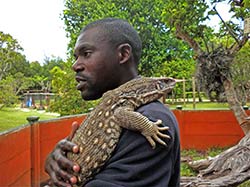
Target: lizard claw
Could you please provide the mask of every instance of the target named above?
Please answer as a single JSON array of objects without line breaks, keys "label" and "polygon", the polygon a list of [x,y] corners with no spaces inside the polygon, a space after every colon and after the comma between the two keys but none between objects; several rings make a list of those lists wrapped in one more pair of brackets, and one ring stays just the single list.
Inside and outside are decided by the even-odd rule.
[{"label": "lizard claw", "polygon": [[154,148],[155,150],[156,145],[155,141],[149,136],[145,136],[149,143],[151,144],[153,150]]},{"label": "lizard claw", "polygon": [[142,132],[142,133],[146,138],[151,145],[153,149],[154,149],[156,145],[156,141],[157,142],[165,146],[166,146],[166,143],[160,138],[169,138],[171,137],[166,134],[164,134],[160,131],[164,131],[169,129],[169,127],[160,127],[158,126],[162,124],[162,121],[160,120],[155,121],[157,122],[151,122],[152,124],[151,128],[152,127],[149,131],[145,132]]}]

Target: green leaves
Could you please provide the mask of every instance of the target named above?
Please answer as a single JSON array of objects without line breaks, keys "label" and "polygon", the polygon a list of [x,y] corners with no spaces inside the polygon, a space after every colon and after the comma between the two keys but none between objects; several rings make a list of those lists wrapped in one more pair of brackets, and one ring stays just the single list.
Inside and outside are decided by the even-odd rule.
[{"label": "green leaves", "polygon": [[[66,30],[70,39],[69,50],[72,55],[72,53],[76,39],[82,27],[94,20],[109,17],[116,17],[128,20],[137,30],[142,40],[143,50],[141,61],[139,69],[141,74],[147,76],[151,76],[158,71],[162,63],[164,63],[169,55],[167,51],[180,41],[170,35],[170,30],[167,25],[163,22],[161,18],[163,14],[164,7],[168,6],[169,3],[174,5],[174,3],[170,1],[170,2],[159,0],[152,1],[152,0],[104,0],[84,0],[79,1],[67,0],[65,3],[65,9],[63,17],[66,26]],[[181,49],[176,47],[176,51],[172,51],[171,53],[180,53]],[[184,3],[186,7],[188,5]],[[175,15],[178,15],[177,11]]]},{"label": "green leaves", "polygon": [[[22,82],[20,85],[20,83],[21,79],[19,82],[16,81],[17,79],[11,75],[8,76],[0,81],[0,104],[4,104],[6,106],[11,106],[15,104],[18,100],[17,91],[18,93],[19,86],[23,86]],[[24,75],[20,73],[16,76],[19,77],[19,78]]]},{"label": "green leaves", "polygon": [[90,108],[94,106],[95,102],[89,102],[83,101],[78,90],[76,88],[76,81],[74,81],[74,72],[68,67],[71,67],[71,63],[67,62],[61,68],[57,66],[54,67],[50,72],[52,75],[52,84],[53,92],[57,94],[56,98],[55,100],[51,102],[51,105],[50,110],[56,112],[60,113],[61,115],[78,114],[85,112],[88,112]]},{"label": "green leaves", "polygon": [[[188,43],[193,49],[198,61],[196,71],[197,69],[197,80],[200,85],[210,96],[215,93],[218,100],[220,95],[225,91],[223,83],[224,80],[231,80],[233,56],[246,42],[246,36],[243,36],[243,32],[242,27],[239,23],[249,15],[249,8],[247,8],[247,1],[236,1],[214,0],[210,1],[194,0],[189,1],[179,0],[176,2],[171,2],[166,6],[163,15],[163,19],[168,26],[170,27],[172,32],[180,39]],[[216,9],[217,3],[231,3],[227,5],[231,6],[232,19],[226,22],[222,19],[220,14]],[[216,16],[221,19],[221,23],[219,23],[220,29],[218,33],[208,25],[210,16]],[[242,68],[242,66],[238,66],[238,68]],[[247,86],[246,82],[244,86]]]},{"label": "green leaves", "polygon": [[[162,18],[162,15],[166,15],[170,12],[176,16],[181,15],[177,8],[168,9],[169,4],[175,6],[175,2],[171,1],[155,0],[101,0],[66,0],[63,18],[66,26],[66,32],[70,39],[68,47],[70,55],[70,59],[73,59],[72,54],[77,37],[82,27],[95,20],[108,17],[113,17],[122,18],[131,23],[138,32],[141,38],[143,47],[142,56],[139,66],[139,73],[145,76],[159,76],[163,75],[168,76],[173,76],[179,78],[188,77],[193,73],[194,63],[193,58],[192,60],[193,53],[187,45],[173,36],[170,28]],[[53,72],[53,82],[52,84],[55,92],[60,94],[59,95],[53,106],[61,113],[69,113],[87,111],[89,104],[81,100],[80,95],[74,88],[74,81],[72,81],[73,77],[68,77],[73,71],[64,67]],[[189,4],[185,1],[183,1],[183,6],[188,8]],[[81,108],[82,111],[80,111],[76,108]],[[64,106],[66,102],[68,106]],[[181,21],[182,17],[179,18]]]},{"label": "green leaves", "polygon": [[14,52],[19,52],[23,50],[21,46],[18,44],[17,40],[13,38],[10,34],[6,34],[1,31],[0,32],[0,46],[1,50],[3,48],[7,50],[16,51]]},{"label": "green leaves", "polygon": [[235,86],[238,98],[242,102],[243,106],[249,100],[250,92],[250,73],[249,75],[250,69],[250,44],[248,43],[237,53],[234,59],[234,63],[232,66],[232,70],[233,82]]},{"label": "green leaves", "polygon": [[[19,72],[24,72],[25,67],[27,67],[27,62],[24,56],[21,54],[22,48],[18,43],[16,39],[14,39],[11,35],[7,34],[4,33],[0,31],[0,81],[4,78],[10,73],[14,74],[14,72],[21,71]],[[22,67],[18,66],[21,65]]]}]

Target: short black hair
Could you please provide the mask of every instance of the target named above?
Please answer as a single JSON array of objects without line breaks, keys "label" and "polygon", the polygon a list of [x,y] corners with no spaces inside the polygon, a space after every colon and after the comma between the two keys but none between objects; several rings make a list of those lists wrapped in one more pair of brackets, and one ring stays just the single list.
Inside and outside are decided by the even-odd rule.
[{"label": "short black hair", "polygon": [[100,19],[90,23],[84,27],[81,31],[81,33],[85,31],[96,27],[100,28],[99,30],[102,35],[106,37],[113,45],[117,46],[121,44],[126,43],[130,44],[132,48],[132,51],[135,62],[136,63],[138,64],[140,60],[142,49],[142,43],[138,33],[127,21],[119,18],[103,18],[105,19]]}]

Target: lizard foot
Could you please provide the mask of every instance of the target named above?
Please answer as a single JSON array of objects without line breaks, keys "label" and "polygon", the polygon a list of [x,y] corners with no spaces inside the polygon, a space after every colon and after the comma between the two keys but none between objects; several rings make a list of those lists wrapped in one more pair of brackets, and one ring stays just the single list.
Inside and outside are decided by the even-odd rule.
[{"label": "lizard foot", "polygon": [[142,133],[151,145],[154,150],[156,146],[156,142],[160,143],[161,144],[166,146],[166,143],[161,139],[164,138],[169,138],[171,137],[166,134],[164,134],[160,131],[165,131],[169,129],[169,127],[160,127],[159,125],[163,124],[161,120],[157,120],[156,122],[151,122],[150,120],[150,127],[147,131],[143,132]]}]

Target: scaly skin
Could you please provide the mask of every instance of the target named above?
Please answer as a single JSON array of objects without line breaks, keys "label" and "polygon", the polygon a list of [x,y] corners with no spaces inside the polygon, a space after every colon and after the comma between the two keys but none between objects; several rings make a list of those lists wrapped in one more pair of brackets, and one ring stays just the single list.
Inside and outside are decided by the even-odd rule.
[{"label": "scaly skin", "polygon": [[156,142],[165,145],[165,142],[160,138],[170,138],[169,136],[160,132],[168,129],[168,127],[159,127],[161,120],[155,122],[149,121],[146,117],[135,111],[139,106],[149,103],[158,99],[172,90],[176,82],[173,78],[153,78],[139,77],[141,78],[134,79],[113,90],[106,92],[103,96],[99,105],[90,113],[76,132],[72,140],[75,143],[80,147],[79,154],[68,153],[67,156],[70,160],[74,161],[80,165],[81,169],[78,179],[78,184],[83,185],[99,172],[101,168],[110,157],[115,148],[120,136],[122,128],[125,128],[141,132],[149,142],[153,148],[156,146]]}]

